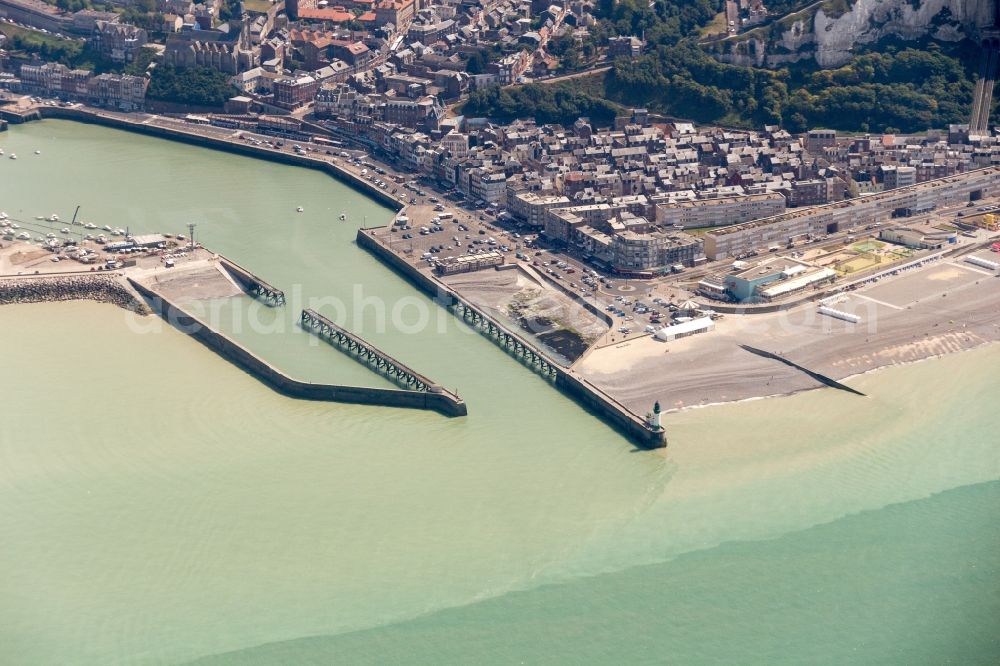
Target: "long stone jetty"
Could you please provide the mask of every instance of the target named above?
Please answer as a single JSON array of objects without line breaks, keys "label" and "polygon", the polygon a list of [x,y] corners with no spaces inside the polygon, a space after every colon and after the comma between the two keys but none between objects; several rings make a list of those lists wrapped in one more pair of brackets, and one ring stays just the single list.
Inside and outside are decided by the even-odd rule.
[{"label": "long stone jetty", "polygon": [[132,287],[148,301],[152,310],[172,325],[196,339],[232,363],[284,395],[299,399],[432,410],[448,416],[465,416],[468,411],[464,402],[452,400],[442,393],[315,383],[301,381],[287,375],[232,339],[215,330],[173,302],[133,279],[127,278]]},{"label": "long stone jetty", "polygon": [[341,327],[327,318],[310,309],[302,310],[300,321],[302,328],[310,332],[396,383],[405,391],[422,391],[441,395],[443,400],[454,404],[456,412],[465,409],[464,402],[456,395],[448,391],[438,384],[407,366],[368,342]]},{"label": "long stone jetty", "polygon": [[667,445],[665,430],[653,426],[612,397],[578,376],[570,369],[562,368],[536,346],[505,326],[480,308],[466,300],[442,283],[421,271],[374,238],[368,229],[359,229],[356,239],[358,245],[373,254],[418,288],[460,317],[517,359],[551,381],[558,388],[644,448],[660,448]]},{"label": "long stone jetty", "polygon": [[248,270],[228,259],[220,256],[220,263],[227,273],[235,279],[246,292],[273,307],[278,307],[285,304],[285,294]]}]

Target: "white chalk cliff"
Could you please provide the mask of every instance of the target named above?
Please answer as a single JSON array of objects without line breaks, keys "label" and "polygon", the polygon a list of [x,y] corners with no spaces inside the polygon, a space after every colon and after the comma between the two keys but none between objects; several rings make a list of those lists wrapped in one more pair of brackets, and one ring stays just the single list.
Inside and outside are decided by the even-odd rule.
[{"label": "white chalk cliff", "polygon": [[993,25],[993,2],[1000,0],[848,0],[850,10],[838,15],[832,12],[828,15],[820,2],[767,25],[716,43],[712,45],[721,61],[744,65],[778,67],[785,63],[811,59],[824,68],[838,67],[849,61],[856,46],[873,43],[887,37],[914,40],[929,36],[940,41],[958,41],[966,37],[976,38],[982,29]]}]

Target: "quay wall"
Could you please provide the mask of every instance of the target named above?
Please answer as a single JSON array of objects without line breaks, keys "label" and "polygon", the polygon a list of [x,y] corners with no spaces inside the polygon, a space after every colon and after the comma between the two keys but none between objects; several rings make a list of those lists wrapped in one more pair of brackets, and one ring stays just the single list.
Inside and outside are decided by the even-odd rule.
[{"label": "quay wall", "polygon": [[[282,163],[320,170],[360,190],[393,210],[400,211],[406,204],[360,177],[324,159],[282,151],[267,149],[243,142],[184,131],[179,129],[134,121],[123,118],[77,108],[51,107],[39,107],[32,115],[36,117],[66,119],[95,124],[142,133],[148,135],[260,158]],[[33,118],[21,117],[21,122]]]},{"label": "quay wall", "polygon": [[133,280],[129,279],[130,284],[153,304],[153,308],[169,323],[201,342],[221,356],[281,393],[290,397],[309,400],[433,410],[450,417],[467,415],[467,408],[464,402],[456,404],[441,394],[424,392],[313,383],[293,379],[254,354],[246,348],[211,328],[173,303]]},{"label": "quay wall", "polygon": [[124,284],[111,275],[92,274],[79,274],[68,276],[23,276],[0,278],[0,305],[75,300],[88,300],[116,305],[125,309],[142,314],[148,314],[149,310]]},{"label": "quay wall", "polygon": [[[549,360],[556,374],[554,385],[644,448],[659,448],[667,445],[664,430],[651,430],[643,419],[628,410],[625,406],[568,370]],[[428,276],[384,246],[363,229],[358,229],[357,244],[373,254],[414,285],[432,297],[441,305],[446,307],[459,300],[469,307],[476,309],[480,314],[506,333],[544,358],[549,357],[522,337],[511,331],[484,312]]]}]

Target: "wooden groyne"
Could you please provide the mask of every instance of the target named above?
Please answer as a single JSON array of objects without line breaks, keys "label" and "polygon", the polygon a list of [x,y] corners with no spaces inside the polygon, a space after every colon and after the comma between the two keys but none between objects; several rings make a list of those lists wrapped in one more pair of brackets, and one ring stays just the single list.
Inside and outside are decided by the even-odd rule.
[{"label": "wooden groyne", "polygon": [[151,308],[170,324],[199,341],[232,363],[284,395],[299,399],[432,410],[448,416],[464,416],[467,412],[464,402],[457,405],[442,394],[423,391],[409,391],[304,382],[290,377],[233,340],[212,328],[167,299],[132,279],[127,278],[132,287],[148,301]]},{"label": "wooden groyne", "polygon": [[762,357],[778,361],[800,371],[827,386],[848,392],[860,396],[865,396],[865,394],[853,388],[824,375],[811,370],[792,361],[778,354],[749,346],[741,343],[740,347],[749,352]]},{"label": "wooden groyne", "polygon": [[457,412],[465,412],[465,404],[458,396],[448,391],[425,376],[413,370],[373,345],[336,324],[327,318],[310,309],[301,312],[300,324],[303,328],[399,385],[403,390],[428,392],[441,395],[443,399],[453,403]]},{"label": "wooden groyne", "polygon": [[359,229],[356,240],[359,246],[370,252],[412,284],[488,338],[515,358],[553,383],[558,388],[621,432],[632,441],[645,448],[660,448],[666,446],[666,432],[655,428],[612,397],[578,376],[571,370],[561,367],[529,341],[509,329],[479,308],[421,271],[380,243],[365,229]]},{"label": "wooden groyne", "polygon": [[284,305],[286,301],[284,292],[272,286],[265,281],[241,266],[224,257],[220,257],[220,264],[233,279],[246,291],[271,307],[279,307]]}]

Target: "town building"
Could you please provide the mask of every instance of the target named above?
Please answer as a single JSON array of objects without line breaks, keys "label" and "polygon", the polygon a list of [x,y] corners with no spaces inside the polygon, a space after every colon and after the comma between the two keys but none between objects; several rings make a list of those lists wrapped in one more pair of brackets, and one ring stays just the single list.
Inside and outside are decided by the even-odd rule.
[{"label": "town building", "polygon": [[141,50],[147,43],[147,31],[132,25],[105,21],[97,21],[91,37],[91,42],[96,51],[105,59],[115,63],[126,64],[134,62]]}]

